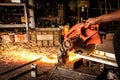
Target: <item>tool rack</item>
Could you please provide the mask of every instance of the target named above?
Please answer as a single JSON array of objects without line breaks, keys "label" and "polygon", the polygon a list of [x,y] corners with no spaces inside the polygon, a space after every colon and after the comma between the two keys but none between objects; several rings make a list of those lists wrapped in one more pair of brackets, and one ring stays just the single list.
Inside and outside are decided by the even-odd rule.
[{"label": "tool rack", "polygon": [[[25,3],[0,3],[0,7],[2,8],[3,7],[15,7],[13,8],[19,7],[23,7],[23,9],[24,13],[22,14],[16,13],[17,16],[17,14],[20,15],[24,16],[25,20],[24,18],[25,22],[26,23],[11,23],[13,24],[9,23],[7,24],[5,23],[0,23],[0,28],[4,28],[2,29],[8,28],[12,28],[10,29],[17,28],[25,28],[26,30],[26,32],[25,32],[27,35],[27,41],[28,39],[28,29],[29,25],[28,21],[28,17],[27,13],[28,15],[26,5]],[[12,14],[12,15],[15,13],[5,13],[8,14]],[[4,12],[3,14],[5,15]],[[0,14],[2,14],[1,12]]]}]

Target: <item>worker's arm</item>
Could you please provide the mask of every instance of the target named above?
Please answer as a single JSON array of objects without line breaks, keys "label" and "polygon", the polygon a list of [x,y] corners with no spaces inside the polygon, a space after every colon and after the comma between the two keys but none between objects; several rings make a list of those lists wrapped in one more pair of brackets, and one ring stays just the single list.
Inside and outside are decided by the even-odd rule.
[{"label": "worker's arm", "polygon": [[110,13],[99,16],[98,17],[90,18],[87,20],[86,21],[87,25],[86,23],[86,27],[87,27],[92,24],[97,24],[106,22],[115,21],[120,21],[120,9],[119,9],[115,11]]},{"label": "worker's arm", "polygon": [[100,18],[98,22],[98,23],[102,23],[112,21],[119,21],[120,19],[120,8],[119,10],[112,12],[108,14],[104,14],[104,15],[97,17]]}]

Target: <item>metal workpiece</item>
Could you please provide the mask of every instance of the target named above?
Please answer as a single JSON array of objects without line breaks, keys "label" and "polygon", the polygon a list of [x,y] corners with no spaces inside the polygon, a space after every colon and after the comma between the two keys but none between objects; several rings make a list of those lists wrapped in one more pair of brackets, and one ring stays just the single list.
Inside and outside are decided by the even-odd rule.
[{"label": "metal workpiece", "polygon": [[104,57],[98,57],[86,55],[82,55],[82,54],[78,56],[81,58],[86,59],[92,61],[93,61],[104,64],[115,67],[118,67],[117,63],[116,62],[116,61],[103,58]]},{"label": "metal workpiece", "polygon": [[[37,58],[39,59],[36,59],[32,61],[27,63],[14,68],[9,70],[2,73],[0,73],[0,77],[7,75],[5,76],[10,75],[12,76],[7,77],[7,80],[14,80],[26,74],[31,72],[31,77],[32,77],[36,78],[37,76],[37,65],[35,64],[33,64],[41,59],[42,58]],[[25,71],[23,71],[21,70],[25,69]],[[31,65],[30,69],[28,66],[30,66]],[[14,74],[15,73],[17,74]]]}]

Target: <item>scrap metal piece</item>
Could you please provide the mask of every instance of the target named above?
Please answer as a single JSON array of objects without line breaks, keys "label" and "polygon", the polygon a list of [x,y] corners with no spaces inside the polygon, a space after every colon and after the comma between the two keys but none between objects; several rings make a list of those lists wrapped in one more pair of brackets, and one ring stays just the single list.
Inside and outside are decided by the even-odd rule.
[{"label": "scrap metal piece", "polygon": [[37,65],[35,64],[31,64],[31,70],[32,68],[31,73],[31,77],[37,77]]}]

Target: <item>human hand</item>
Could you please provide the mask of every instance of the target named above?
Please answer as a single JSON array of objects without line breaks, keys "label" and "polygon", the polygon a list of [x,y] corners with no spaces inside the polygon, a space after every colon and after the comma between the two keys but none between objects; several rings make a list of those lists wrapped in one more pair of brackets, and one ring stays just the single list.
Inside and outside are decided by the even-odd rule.
[{"label": "human hand", "polygon": [[91,25],[98,24],[99,22],[99,18],[95,17],[96,18],[88,18],[88,20],[86,20],[85,27],[86,28],[87,28]]}]

